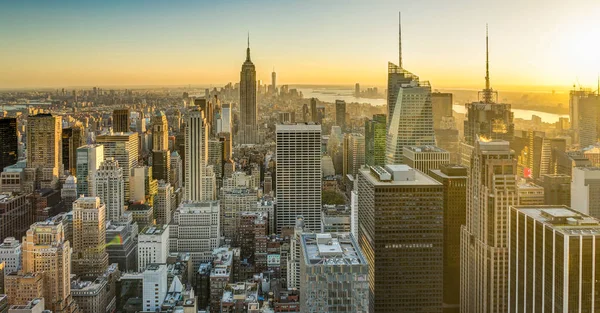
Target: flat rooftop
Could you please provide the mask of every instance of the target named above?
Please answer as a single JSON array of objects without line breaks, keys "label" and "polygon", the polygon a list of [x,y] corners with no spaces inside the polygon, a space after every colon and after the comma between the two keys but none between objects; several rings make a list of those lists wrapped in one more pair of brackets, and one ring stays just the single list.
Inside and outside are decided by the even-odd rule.
[{"label": "flat rooftop", "polygon": [[[386,169],[381,167],[363,168],[359,170],[370,183],[376,186],[434,186],[441,185],[441,183],[419,171],[413,169],[407,165],[402,164],[400,165],[386,165]],[[414,171],[414,179],[394,180],[394,174],[387,169],[391,169],[394,173],[407,173],[410,171]],[[372,172],[373,168],[385,175],[384,171],[386,171],[391,180],[381,180],[380,177]]]},{"label": "flat rooftop", "polygon": [[349,233],[342,233],[333,235],[329,233],[320,233],[318,234],[305,234],[301,235],[301,242],[304,252],[305,264],[310,265],[323,265],[327,266],[342,265],[354,265],[367,264],[366,260],[363,255],[357,243]]},{"label": "flat rooftop", "polygon": [[168,229],[168,225],[164,224],[165,225],[155,225],[147,226],[138,234],[143,235],[160,235],[164,233]]},{"label": "flat rooftop", "polygon": [[283,131],[309,131],[321,133],[321,126],[320,124],[312,123],[298,123],[294,124],[277,124],[276,127],[276,132]]},{"label": "flat rooftop", "polygon": [[544,205],[540,206],[516,206],[515,209],[533,219],[546,225],[550,226],[557,231],[569,235],[600,235],[600,221],[583,213],[572,209],[566,206],[551,206]]},{"label": "flat rooftop", "polygon": [[436,146],[430,145],[426,145],[428,146],[404,146],[403,149],[406,150],[417,153],[431,152],[440,153],[448,153],[447,151],[443,149]]}]

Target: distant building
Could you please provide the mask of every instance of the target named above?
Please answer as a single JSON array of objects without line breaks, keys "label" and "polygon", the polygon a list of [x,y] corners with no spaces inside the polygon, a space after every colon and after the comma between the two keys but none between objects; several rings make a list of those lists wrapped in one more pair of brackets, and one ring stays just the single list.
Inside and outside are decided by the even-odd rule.
[{"label": "distant building", "polygon": [[106,205],[106,221],[116,221],[120,220],[123,214],[124,204],[125,183],[123,170],[118,161],[112,158],[106,158],[106,160],[100,164],[94,177],[93,190],[93,195],[100,198],[102,203]]},{"label": "distant building", "polygon": [[6,238],[10,237],[21,238],[25,235],[30,226],[35,220],[34,202],[35,198],[30,197],[26,194],[7,192],[9,193],[0,193],[0,238]]},{"label": "distant building", "polygon": [[573,173],[571,185],[571,203],[570,207],[583,213],[591,216],[600,220],[600,167],[573,167]]},{"label": "distant building", "polygon": [[33,299],[22,304],[13,305],[8,309],[8,313],[43,313],[45,312],[45,308],[44,299],[42,298],[31,298]]},{"label": "distant building", "polygon": [[0,118],[0,170],[1,170],[8,166],[12,165],[16,163],[18,159],[18,146],[17,119],[15,118]]},{"label": "distant building", "polygon": [[130,130],[130,110],[125,108],[126,109],[117,109],[113,110],[113,114],[112,116],[113,120],[112,122],[113,128],[113,132],[129,132]]},{"label": "distant building", "polygon": [[343,100],[336,100],[335,103],[336,110],[335,121],[335,125],[340,126],[340,127],[344,132],[346,129],[346,102]]},{"label": "distant building", "polygon": [[85,144],[85,140],[84,131],[80,124],[77,124],[71,127],[62,129],[62,161],[64,169],[69,171],[70,175],[76,176],[76,169],[77,149]]},{"label": "distant building", "polygon": [[452,109],[453,101],[453,94],[449,93],[433,92],[431,95],[432,110],[433,116],[433,123],[434,129],[440,129],[442,125],[442,119],[445,117],[449,117],[453,116],[453,107]]},{"label": "distant building", "polygon": [[369,166],[382,166],[385,164],[386,142],[386,114],[378,114],[373,116],[373,118],[365,121],[365,164]]},{"label": "distant building", "polygon": [[300,312],[336,312],[340,311],[355,312],[369,312],[369,266],[358,244],[352,235],[347,233],[335,235],[327,233],[318,233],[316,234],[305,234],[301,235],[300,291],[302,295],[300,305]]},{"label": "distant building", "polygon": [[104,159],[104,145],[94,144],[96,145],[87,145],[77,148],[76,153],[76,165],[77,191],[78,195],[92,196],[96,196],[94,193],[94,182],[97,171]]},{"label": "distant building", "polygon": [[143,271],[149,264],[158,263],[166,263],[169,252],[169,225],[153,225],[151,226],[147,226],[141,230],[138,236],[138,271]]},{"label": "distant building", "polygon": [[277,201],[276,232],[280,233],[282,228],[286,226],[294,226],[297,215],[303,215],[307,228],[316,230],[320,228],[320,215],[322,199],[321,190],[321,153],[320,149],[321,133],[321,126],[313,124],[298,124],[294,125],[276,125],[276,152],[277,158],[276,187]]},{"label": "distant building", "polygon": [[562,205],[571,206],[571,179],[570,175],[558,174],[546,174],[542,176],[542,182],[541,184],[544,189],[544,195],[545,199],[544,204],[549,205]]},{"label": "distant building", "polygon": [[[28,184],[33,184],[31,190],[42,188],[50,188],[55,189],[58,187],[59,177],[62,173],[62,147],[60,146],[62,130],[61,125],[61,117],[48,114],[36,114],[27,118],[26,136],[27,158],[27,167],[25,171]],[[49,305],[49,301],[45,301]]]},{"label": "distant building", "polygon": [[600,262],[600,252],[595,247],[600,239],[600,221],[580,212],[581,208],[570,209],[565,206],[546,206],[515,206],[510,209],[509,232],[510,236],[508,251],[509,261],[508,281],[509,299],[509,312],[597,312],[597,304],[595,290],[600,287],[600,283],[594,273],[594,269]]},{"label": "distant building", "polygon": [[450,162],[450,153],[436,146],[405,146],[403,153],[403,163],[428,175],[430,169],[440,169],[442,165],[449,164]]},{"label": "distant building", "polygon": [[96,138],[96,143],[104,145],[104,155],[106,159],[111,158],[117,161],[119,165],[123,170],[124,190],[123,201],[127,202],[130,198],[130,179],[134,167],[138,166],[139,150],[139,142],[137,133],[128,132],[126,133],[112,133],[105,135],[101,135]]},{"label": "distant building", "polygon": [[518,205],[522,205],[522,206],[526,205],[530,206],[537,205],[544,205],[545,199],[544,192],[544,188],[535,184],[522,181],[522,182],[518,183],[517,185],[518,201]]},{"label": "distant building", "polygon": [[365,164],[365,137],[361,134],[355,133],[350,134],[345,134],[343,141],[343,171],[342,175],[345,176],[349,174],[353,175],[353,176],[357,174],[359,169]]},{"label": "distant building", "polygon": [[165,181],[161,180],[158,183],[157,193],[154,200],[154,210],[156,217],[156,224],[169,224],[171,220],[173,208],[172,209],[173,197],[173,189],[169,183],[165,183]]},{"label": "distant building", "polygon": [[240,119],[237,142],[240,144],[254,144],[258,143],[258,110],[256,98],[257,83],[256,80],[256,72],[255,67],[250,58],[250,52],[249,43],[248,43],[246,59],[242,66],[240,74],[240,106]]}]

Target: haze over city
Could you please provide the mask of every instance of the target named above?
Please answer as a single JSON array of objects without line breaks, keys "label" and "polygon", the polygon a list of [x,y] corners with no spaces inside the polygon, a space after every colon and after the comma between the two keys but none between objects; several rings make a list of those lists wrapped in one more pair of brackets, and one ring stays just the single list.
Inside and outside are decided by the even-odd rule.
[{"label": "haze over city", "polygon": [[403,11],[403,50],[405,67],[419,70],[419,76],[432,82],[434,88],[456,88],[479,89],[483,77],[485,24],[489,23],[492,82],[497,90],[569,90],[573,84],[595,85],[600,67],[599,42],[593,39],[600,37],[600,3],[594,0],[568,1],[515,0],[503,1],[404,1],[171,1],[167,2],[149,1],[13,1],[0,4],[0,83],[0,88],[60,87],[69,86],[160,86],[187,85],[220,86],[236,79],[239,69],[236,60],[242,57],[248,31],[258,78],[266,81],[274,67],[282,84],[349,85],[359,82],[370,85],[384,86],[386,61],[397,60],[397,11]]}]

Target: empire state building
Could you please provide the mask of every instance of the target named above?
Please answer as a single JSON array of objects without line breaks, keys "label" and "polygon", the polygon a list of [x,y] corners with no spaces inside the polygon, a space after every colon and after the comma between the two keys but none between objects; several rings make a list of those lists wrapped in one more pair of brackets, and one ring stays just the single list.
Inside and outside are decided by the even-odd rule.
[{"label": "empire state building", "polygon": [[246,59],[242,66],[240,74],[240,126],[237,135],[239,144],[254,144],[258,143],[257,109],[256,100],[256,92],[257,88],[256,83],[256,72],[255,67],[250,58],[249,38],[248,43]]}]

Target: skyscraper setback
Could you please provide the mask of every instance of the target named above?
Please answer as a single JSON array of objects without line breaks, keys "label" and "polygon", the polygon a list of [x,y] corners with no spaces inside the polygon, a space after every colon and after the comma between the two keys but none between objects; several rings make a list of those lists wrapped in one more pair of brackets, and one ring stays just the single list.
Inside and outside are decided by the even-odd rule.
[{"label": "skyscraper setback", "polygon": [[248,45],[246,53],[246,59],[242,66],[240,74],[240,126],[238,130],[238,143],[243,144],[254,144],[258,143],[258,127],[257,123],[258,113],[256,101],[256,92],[257,88],[256,81],[256,72],[255,67],[250,58],[249,36],[248,39]]},{"label": "skyscraper setback", "polygon": [[431,87],[428,81],[420,82],[419,77],[403,69],[402,64],[401,37],[401,32],[400,30],[399,47],[400,51],[399,66],[388,62],[388,123],[386,147],[386,164],[401,164],[403,161],[403,146],[428,145],[435,145],[431,96]]}]

